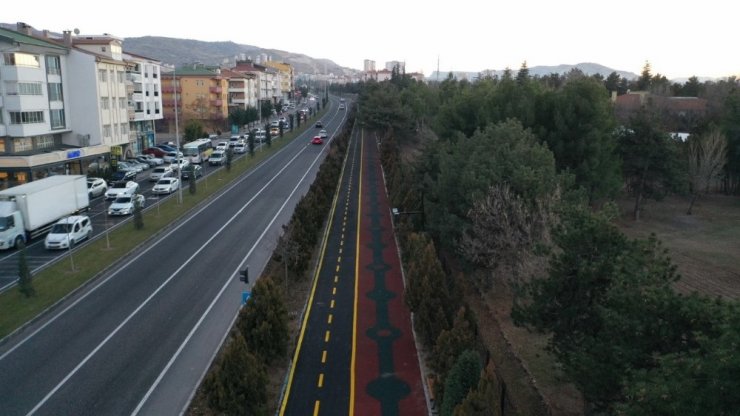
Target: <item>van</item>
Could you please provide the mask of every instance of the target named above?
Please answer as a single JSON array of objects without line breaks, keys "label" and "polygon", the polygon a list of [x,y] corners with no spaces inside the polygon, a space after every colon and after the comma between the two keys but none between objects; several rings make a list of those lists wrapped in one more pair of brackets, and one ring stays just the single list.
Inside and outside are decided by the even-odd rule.
[{"label": "van", "polygon": [[74,215],[62,219],[53,225],[51,230],[47,235],[45,239],[44,245],[47,250],[56,249],[65,249],[73,247],[77,243],[83,240],[88,239],[92,236],[92,224],[88,216],[82,215]]},{"label": "van", "polygon": [[213,166],[219,165],[223,165],[225,163],[226,159],[226,155],[224,151],[218,150],[219,151],[214,151],[211,155],[209,159],[209,164]]}]

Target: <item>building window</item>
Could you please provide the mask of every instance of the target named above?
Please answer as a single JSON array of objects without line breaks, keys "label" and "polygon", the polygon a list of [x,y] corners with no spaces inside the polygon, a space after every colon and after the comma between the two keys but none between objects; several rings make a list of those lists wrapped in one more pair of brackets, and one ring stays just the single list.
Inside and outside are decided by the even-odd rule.
[{"label": "building window", "polygon": [[123,84],[125,81],[125,73],[122,71],[117,71],[117,75],[118,83],[119,83]]},{"label": "building window", "polygon": [[110,109],[110,101],[108,97],[101,97],[101,109],[106,110]]},{"label": "building window", "polygon": [[52,101],[63,101],[62,88],[62,84],[60,83],[50,83],[48,84],[49,96],[49,100]]},{"label": "building window", "polygon": [[6,89],[6,94],[11,95],[42,95],[42,82],[11,82],[9,81],[5,83]]},{"label": "building window", "polygon": [[36,143],[36,148],[39,149],[50,149],[54,148],[54,143],[53,136],[49,135],[45,135],[43,136],[39,136],[35,139]]},{"label": "building window", "polygon": [[53,55],[46,55],[45,58],[46,66],[46,70],[47,74],[54,75],[60,75],[61,73],[60,57]]},{"label": "building window", "polygon": [[5,139],[0,139],[0,153],[6,153],[6,143]]},{"label": "building window", "polygon": [[34,111],[30,112],[9,112],[10,118],[10,124],[27,124],[42,123],[44,122],[43,111]]},{"label": "building window", "polygon": [[28,54],[26,53],[17,52],[13,53],[4,53],[4,64],[10,66],[18,66],[38,68],[40,67],[39,57],[36,55]]},{"label": "building window", "polygon": [[103,136],[106,138],[110,138],[111,136],[111,126],[109,125],[104,125],[103,128]]},{"label": "building window", "polygon": [[102,82],[107,82],[107,70],[105,69],[99,69],[99,81]]},{"label": "building window", "polygon": [[18,138],[14,139],[14,152],[30,151],[33,150],[33,143],[31,138],[29,137],[25,137],[23,138]]},{"label": "building window", "polygon": [[196,86],[205,86],[205,82],[202,80],[196,80]]},{"label": "building window", "polygon": [[119,108],[122,109],[126,109],[127,107],[127,101],[125,97],[119,97]]},{"label": "building window", "polygon": [[52,129],[60,129],[65,128],[66,124],[65,119],[64,109],[58,110],[50,110],[50,123]]}]

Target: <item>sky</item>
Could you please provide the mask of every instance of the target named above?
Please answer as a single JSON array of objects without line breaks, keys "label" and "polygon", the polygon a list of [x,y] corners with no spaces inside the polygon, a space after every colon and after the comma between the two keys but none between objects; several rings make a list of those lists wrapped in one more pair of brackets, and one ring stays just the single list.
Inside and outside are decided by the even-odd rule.
[{"label": "sky", "polygon": [[317,59],[325,58],[345,67],[362,69],[364,59],[374,60],[379,70],[386,61],[405,61],[407,72],[423,72],[427,77],[438,68],[443,72],[519,69],[525,61],[528,67],[591,62],[639,74],[648,61],[653,75],[660,74],[672,79],[694,76],[720,78],[740,74],[740,54],[737,48],[740,38],[736,29],[740,3],[726,0],[703,0],[699,2],[680,2],[657,0],[588,1],[584,0],[541,0],[497,2],[488,0],[466,0],[426,2],[415,0],[388,0],[360,1],[346,0],[220,1],[213,3],[128,0],[99,7],[88,1],[36,0],[31,7],[20,1],[10,1],[3,5],[0,21],[4,23],[24,22],[36,28],[57,32],[79,29],[81,35],[109,34],[123,38],[130,37],[159,36],[207,41],[226,41],[304,54]]}]

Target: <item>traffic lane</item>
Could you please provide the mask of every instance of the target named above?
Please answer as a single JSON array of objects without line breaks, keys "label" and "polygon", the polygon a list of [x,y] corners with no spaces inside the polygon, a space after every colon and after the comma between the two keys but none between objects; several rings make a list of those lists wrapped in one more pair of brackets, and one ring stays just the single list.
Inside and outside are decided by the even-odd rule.
[{"label": "traffic lane", "polygon": [[[157,274],[158,267],[162,266],[162,261],[159,260],[153,264],[143,264],[142,270],[134,270],[127,275],[135,276],[127,281],[125,287],[118,288],[111,285],[111,295],[105,295],[100,292],[98,294],[99,299],[111,299],[117,297],[117,294],[129,292],[126,297],[130,299],[138,298],[149,293],[154,289],[150,287],[143,288],[141,296],[134,296],[133,289],[136,288],[134,279],[138,276]],[[107,301],[100,301],[105,305],[96,307],[95,310],[87,310],[77,317],[71,320],[80,322],[82,327],[90,329],[89,333],[95,333],[100,332],[90,328],[90,324],[85,324],[85,317],[105,315],[105,310],[111,310],[110,306]],[[185,241],[196,241],[195,238],[199,235],[195,234],[192,239],[187,236],[183,238],[175,238],[166,240],[166,242],[178,241],[173,247],[168,247],[167,244],[162,244],[162,253],[158,256],[155,251],[152,256],[161,258],[168,258],[169,254],[175,252],[184,248],[180,242]],[[211,209],[223,214],[223,209],[229,206],[234,206],[233,202],[228,197],[235,198],[239,195],[244,194],[241,192],[232,192],[227,194],[223,201],[223,206],[214,203]],[[231,244],[227,244],[222,250],[216,250],[211,256],[217,259],[219,264],[223,264],[224,253],[234,252]],[[220,216],[210,215],[206,212],[203,216],[205,217],[208,224],[212,224],[214,218],[221,218]],[[57,339],[65,333],[63,329],[60,334],[55,334],[50,330],[45,332],[53,339]],[[199,229],[201,228],[195,225],[191,227],[181,227],[177,229],[181,232]],[[167,271],[176,268],[177,264],[171,264],[164,267]],[[252,182],[246,181],[242,181],[243,186],[249,187]],[[50,375],[43,378],[45,379],[52,379],[56,378]],[[278,184],[278,188],[281,189],[288,187]],[[71,361],[79,360],[79,357],[68,359]],[[35,341],[40,342],[42,337],[36,337]],[[101,322],[103,321],[96,317],[95,322]],[[243,233],[241,230],[238,235],[243,238]],[[157,279],[152,279],[145,282],[153,282]],[[86,350],[83,348],[75,348],[75,350]],[[37,386],[37,388],[42,390],[43,386]],[[94,343],[94,339],[87,343]],[[65,323],[64,328],[69,328]],[[254,213],[254,217],[259,213]]]},{"label": "traffic lane", "polygon": [[321,265],[310,302],[310,308],[304,323],[304,331],[297,347],[297,355],[286,398],[284,414],[304,414],[306,409],[321,408],[321,414],[347,414],[350,404],[351,356],[353,339],[356,236],[357,212],[356,207],[359,169],[357,161],[357,145],[352,145],[346,164],[330,221],[329,236],[321,254]]}]

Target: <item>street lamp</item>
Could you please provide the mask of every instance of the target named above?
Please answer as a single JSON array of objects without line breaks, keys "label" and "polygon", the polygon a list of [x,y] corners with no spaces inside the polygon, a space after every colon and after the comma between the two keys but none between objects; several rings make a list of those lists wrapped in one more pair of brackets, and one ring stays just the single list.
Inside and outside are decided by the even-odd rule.
[{"label": "street lamp", "polygon": [[173,73],[172,77],[173,85],[174,100],[175,114],[176,155],[178,178],[178,201],[181,205],[183,201],[182,190],[181,161],[180,150],[179,131],[178,108],[177,92],[176,81],[176,68],[173,64]]}]

